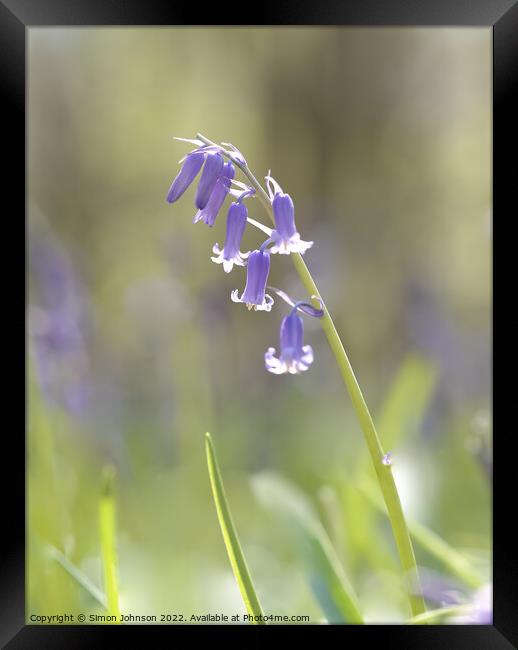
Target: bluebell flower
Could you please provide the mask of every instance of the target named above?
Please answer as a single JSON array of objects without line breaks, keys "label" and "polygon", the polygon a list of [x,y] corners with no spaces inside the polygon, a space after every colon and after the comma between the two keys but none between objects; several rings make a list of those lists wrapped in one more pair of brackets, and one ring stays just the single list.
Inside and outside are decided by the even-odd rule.
[{"label": "bluebell flower", "polygon": [[198,211],[193,220],[193,223],[203,220],[209,227],[212,227],[230,189],[231,182],[235,174],[235,169],[231,162],[227,162],[223,166],[221,173],[210,195],[210,197],[205,208]]},{"label": "bluebell flower", "polygon": [[311,346],[307,345],[303,345],[303,322],[301,317],[297,313],[297,306],[295,306],[290,313],[282,319],[280,330],[280,353],[278,357],[275,356],[276,350],[272,347],[268,348],[265,354],[265,366],[268,371],[274,374],[282,374],[286,373],[297,374],[307,370],[312,363],[314,358]]},{"label": "bluebell flower", "polygon": [[240,246],[247,222],[248,211],[244,203],[235,202],[230,205],[227,217],[227,224],[225,244],[223,250],[220,250],[218,242],[213,246],[213,253],[218,257],[211,257],[212,261],[219,264],[223,264],[224,272],[229,273],[232,269],[234,264],[241,266],[245,266],[245,260],[249,256],[250,252],[244,253],[240,252]]},{"label": "bluebell flower", "polygon": [[194,180],[201,168],[205,158],[205,154],[201,152],[195,151],[186,156],[180,171],[174,180],[168,192],[166,200],[170,203],[172,203],[178,200]]},{"label": "bluebell flower", "polygon": [[[282,254],[299,253],[304,254],[314,243],[301,240],[300,235],[296,229],[294,215],[294,204],[289,194],[284,193],[279,185],[269,174],[266,178],[273,210],[275,223],[275,228],[272,232],[271,236],[275,243],[270,250],[272,254],[277,253]],[[273,190],[269,187],[271,183]]]},{"label": "bluebell flower", "polygon": [[206,206],[213,190],[223,169],[224,163],[223,156],[218,152],[206,154],[206,158],[202,173],[199,181],[195,198],[195,205],[199,210],[203,210]]},{"label": "bluebell flower", "polygon": [[247,277],[245,289],[241,297],[239,298],[237,289],[231,292],[231,297],[232,301],[245,303],[250,310],[270,311],[274,302],[272,297],[265,292],[270,266],[270,254],[264,247],[272,240],[268,239],[259,250],[254,250],[249,257],[247,267]]}]

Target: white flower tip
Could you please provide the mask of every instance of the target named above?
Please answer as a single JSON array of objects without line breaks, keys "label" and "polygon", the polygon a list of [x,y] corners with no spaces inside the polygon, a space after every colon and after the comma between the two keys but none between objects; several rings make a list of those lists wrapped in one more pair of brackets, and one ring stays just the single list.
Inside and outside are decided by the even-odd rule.
[{"label": "white flower tip", "polygon": [[274,299],[268,294],[265,294],[265,297],[262,305],[257,307],[257,309],[263,310],[268,312],[272,310],[271,309],[274,303]]},{"label": "white flower tip", "polygon": [[273,347],[269,347],[265,353],[264,357],[266,370],[274,374],[283,374],[285,371],[285,364],[278,359],[275,355],[276,349]]},{"label": "white flower tip", "polygon": [[312,364],[314,360],[314,355],[312,347],[309,345],[305,345],[307,346],[303,346],[302,350],[304,355],[301,360],[304,364],[308,366]]}]

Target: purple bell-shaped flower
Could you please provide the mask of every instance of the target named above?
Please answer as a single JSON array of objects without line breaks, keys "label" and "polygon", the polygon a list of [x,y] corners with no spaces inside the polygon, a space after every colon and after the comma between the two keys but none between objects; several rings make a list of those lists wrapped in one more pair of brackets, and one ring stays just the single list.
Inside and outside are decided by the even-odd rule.
[{"label": "purple bell-shaped flower", "polygon": [[235,169],[231,162],[227,162],[223,166],[221,173],[215,184],[205,208],[198,211],[193,220],[193,223],[203,220],[209,227],[212,227],[230,189],[231,182],[235,174]]},{"label": "purple bell-shaped flower", "polygon": [[278,357],[275,356],[276,349],[270,346],[265,354],[265,366],[268,371],[275,374],[282,374],[286,373],[297,374],[307,370],[312,363],[314,358],[311,346],[307,345],[303,345],[303,322],[301,317],[297,313],[297,309],[295,306],[290,313],[282,319],[280,330],[280,353]]},{"label": "purple bell-shaped flower", "polygon": [[312,246],[314,242],[308,242],[301,240],[300,235],[296,229],[294,217],[294,204],[289,194],[277,194],[273,198],[272,204],[276,226],[271,235],[275,243],[270,250],[272,254],[277,253],[281,254],[300,253],[302,254]]},{"label": "purple bell-shaped flower", "polygon": [[302,241],[296,228],[294,216],[294,205],[290,195],[285,193],[277,182],[269,174],[266,178],[271,202],[274,215],[275,227],[271,234],[274,244],[269,251],[273,254],[275,253],[284,254],[297,253],[304,254],[313,244],[313,242]]},{"label": "purple bell-shaped flower", "polygon": [[268,240],[261,247],[261,249],[251,252],[248,260],[247,269],[247,277],[245,289],[241,297],[238,297],[238,289],[234,290],[231,294],[232,301],[245,303],[249,310],[270,311],[274,301],[272,297],[265,293],[266,285],[270,267],[270,253],[262,248],[272,240]]},{"label": "purple bell-shaped flower", "polygon": [[244,203],[235,202],[231,204],[228,212],[225,244],[223,249],[221,250],[218,243],[213,246],[213,253],[217,256],[211,258],[213,262],[223,265],[224,272],[229,273],[232,269],[234,264],[241,266],[245,266],[245,260],[251,253],[243,253],[239,250],[242,238],[246,228],[248,211]]},{"label": "purple bell-shaped flower", "polygon": [[204,153],[195,151],[187,155],[181,168],[178,174],[171,185],[166,198],[167,202],[172,203],[179,199],[194,180],[201,168],[203,164],[205,157]]},{"label": "purple bell-shaped flower", "polygon": [[220,175],[223,169],[224,163],[223,156],[218,152],[207,154],[205,162],[198,186],[195,198],[195,204],[198,209],[202,210],[206,207],[213,190]]}]

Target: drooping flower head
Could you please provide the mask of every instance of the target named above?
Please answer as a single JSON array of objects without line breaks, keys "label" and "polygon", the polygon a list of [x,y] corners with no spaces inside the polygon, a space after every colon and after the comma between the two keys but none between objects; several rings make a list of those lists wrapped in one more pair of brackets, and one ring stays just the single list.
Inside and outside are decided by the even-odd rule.
[{"label": "drooping flower head", "polygon": [[284,292],[273,287],[268,287],[293,307],[290,313],[282,319],[280,330],[280,352],[278,357],[275,356],[276,350],[272,347],[268,348],[265,354],[265,366],[268,371],[274,374],[299,374],[309,368],[313,361],[313,351],[310,345],[303,345],[303,321],[296,311],[300,311],[311,316],[321,318],[324,313],[323,304],[320,298],[313,296],[321,305],[318,309],[311,304],[301,301],[295,302]]},{"label": "drooping flower head", "polygon": [[275,223],[275,228],[272,232],[272,238],[275,243],[271,249],[271,253],[288,254],[293,252],[302,254],[312,246],[314,242],[308,242],[301,240],[300,235],[296,229],[294,215],[294,205],[290,195],[283,192],[279,184],[269,175],[266,178],[274,215]]},{"label": "drooping flower head", "polygon": [[[227,195],[238,198],[231,204],[227,215],[225,243],[222,250],[217,242],[213,248],[212,261],[223,266],[225,272],[230,272],[235,265],[248,267],[245,287],[240,297],[237,289],[231,292],[231,301],[245,303],[249,310],[260,311],[271,311],[274,300],[266,291],[272,253],[288,254],[293,253],[302,254],[312,246],[313,242],[302,241],[295,225],[294,206],[292,199],[268,173],[266,183],[275,225],[272,229],[250,218],[244,200],[255,194],[260,187],[255,179],[249,172],[247,162],[239,150],[229,143],[216,144],[200,134],[194,139],[176,138],[196,146],[183,160],[183,165],[168,194],[168,202],[174,202],[179,198],[202,169],[195,197],[196,213],[193,222],[203,221],[212,228]],[[303,321],[298,312],[321,318],[324,314],[323,302],[313,295],[321,304],[319,309],[311,304],[300,301],[296,303],[283,291],[269,287],[292,307],[291,312],[282,319],[280,335],[280,355],[275,357],[275,348],[269,348],[265,355],[266,369],[275,374],[289,373],[296,374],[307,370],[313,361],[313,351],[309,345],[303,345]],[[259,249],[244,253],[239,250],[248,221],[268,236]],[[234,179],[236,167],[242,171],[253,186]]]},{"label": "drooping flower head", "polygon": [[238,289],[232,291],[231,296],[232,301],[245,303],[249,310],[270,311],[274,302],[272,297],[265,292],[270,266],[270,255],[265,246],[272,242],[270,238],[263,243],[261,248],[250,253],[247,266],[247,277],[245,289],[241,297],[238,297]]},{"label": "drooping flower head", "polygon": [[216,218],[229,192],[231,182],[235,174],[235,169],[231,162],[228,162],[223,165],[220,175],[217,179],[205,208],[199,209],[193,220],[193,223],[203,220],[209,227],[213,226]]},{"label": "drooping flower head", "polygon": [[206,207],[212,192],[221,173],[224,165],[224,160],[222,155],[218,152],[213,152],[206,154],[206,159],[197,189],[195,200],[195,204],[198,209],[202,210]]},{"label": "drooping flower head", "polygon": [[297,310],[293,309],[290,314],[284,317],[281,322],[280,333],[280,352],[279,357],[275,356],[276,349],[270,346],[265,354],[265,365],[267,370],[274,374],[282,374],[287,373],[294,374],[298,374],[308,369],[313,361],[313,351],[310,345],[303,345],[303,322],[301,317],[297,314]]},{"label": "drooping flower head", "polygon": [[216,243],[213,248],[213,253],[218,257],[211,257],[212,261],[219,264],[223,264],[224,272],[229,273],[232,269],[234,264],[241,266],[245,266],[245,259],[249,256],[250,252],[244,253],[239,251],[242,238],[246,228],[248,212],[245,203],[235,202],[230,205],[227,217],[227,224],[225,244],[223,250],[220,250],[219,245]]}]

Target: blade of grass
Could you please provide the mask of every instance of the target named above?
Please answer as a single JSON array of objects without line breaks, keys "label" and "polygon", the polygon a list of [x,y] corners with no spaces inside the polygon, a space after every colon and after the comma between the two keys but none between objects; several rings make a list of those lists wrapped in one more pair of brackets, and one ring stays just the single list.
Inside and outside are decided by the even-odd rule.
[{"label": "blade of grass", "polygon": [[481,587],[484,581],[475,568],[467,558],[454,548],[452,547],[433,531],[424,525],[414,520],[410,520],[409,526],[412,537],[425,549],[432,555],[441,561],[447,568],[467,585],[475,589]]},{"label": "blade of grass", "polygon": [[28,408],[28,425],[26,433],[27,467],[27,512],[29,533],[26,546],[27,586],[26,615],[31,613],[32,594],[44,594],[44,603],[50,612],[66,612],[78,608],[77,591],[74,585],[55,562],[50,562],[46,551],[49,544],[57,548],[62,548],[69,531],[67,520],[66,501],[63,496],[58,450],[59,446],[56,436],[62,425],[62,421],[57,409],[53,408],[42,392],[40,380],[35,361],[35,354],[32,344],[28,340],[28,379],[27,386]]},{"label": "blade of grass", "polygon": [[329,538],[338,557],[340,557],[343,549],[345,545],[344,540],[342,526],[342,509],[335,488],[330,485],[323,485],[318,492],[318,498],[322,512],[322,518],[324,527],[327,531]]},{"label": "blade of grass", "polygon": [[383,441],[386,448],[390,450],[402,440],[406,439],[408,435],[417,431],[437,386],[438,372],[436,365],[431,361],[414,353],[407,355],[399,367],[395,377],[391,383],[387,396],[383,402],[379,418],[379,428],[383,433]]},{"label": "blade of grass", "polygon": [[[467,585],[473,588],[478,588],[484,583],[483,579],[469,560],[445,541],[441,537],[424,525],[412,519],[407,519],[408,528],[412,537],[429,553],[443,564],[449,571],[460,579]],[[381,511],[385,512],[382,502],[377,496],[375,489],[368,477],[357,487],[375,507]]]},{"label": "blade of grass", "polygon": [[247,564],[241,547],[228,504],[214,446],[210,434],[206,432],[205,442],[209,476],[218,519],[231,566],[248,613],[254,617],[253,622],[259,624],[265,624],[263,612],[253,584]]},{"label": "blade of grass", "polygon": [[307,499],[295,486],[272,473],[257,474],[252,480],[252,486],[257,499],[266,507],[279,514],[284,522],[290,524],[290,529],[296,532],[310,573],[309,582],[317,599],[330,623],[364,623],[355,593],[342,567],[330,540],[316,513]]},{"label": "blade of grass", "polygon": [[57,562],[90,596],[106,609],[108,609],[105,596],[102,591],[95,586],[63,553],[53,546],[49,546],[48,550],[49,556]]},{"label": "blade of grass", "polygon": [[115,471],[112,466],[107,466],[103,469],[102,486],[102,491],[99,506],[99,517],[100,535],[104,581],[107,604],[109,613],[117,616],[118,621],[120,617],[118,581],[117,572],[116,541],[115,506],[114,487]]},{"label": "blade of grass", "polygon": [[410,624],[417,624],[440,623],[444,622],[444,619],[452,616],[465,614],[471,611],[471,606],[461,605],[432,610],[428,611],[412,618],[407,622]]}]

